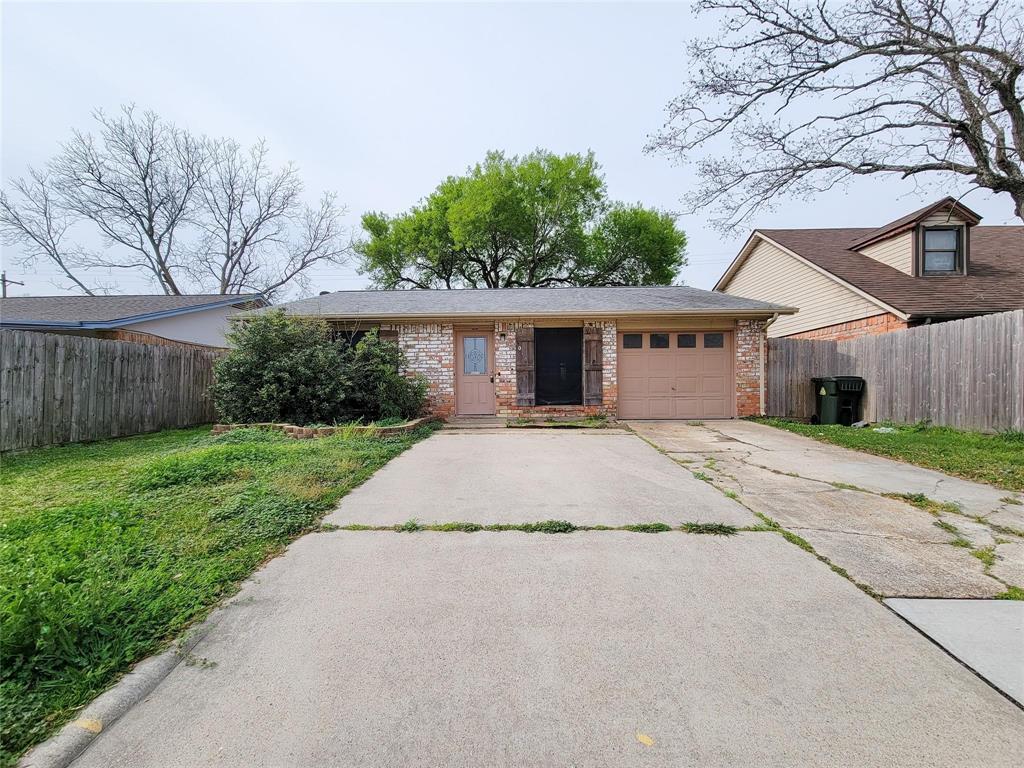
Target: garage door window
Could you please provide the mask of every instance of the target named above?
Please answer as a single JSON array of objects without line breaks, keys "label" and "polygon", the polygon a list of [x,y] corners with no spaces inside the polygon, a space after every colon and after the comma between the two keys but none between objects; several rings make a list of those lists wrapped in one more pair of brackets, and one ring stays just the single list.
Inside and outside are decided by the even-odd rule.
[{"label": "garage door window", "polygon": [[643,334],[623,334],[623,348],[628,349],[640,349],[643,345]]},{"label": "garage door window", "polygon": [[688,334],[678,334],[677,339],[677,348],[696,348],[696,334],[686,333]]},{"label": "garage door window", "polygon": [[704,333],[704,348],[724,348],[724,335],[721,333]]},{"label": "garage door window", "polygon": [[650,347],[653,349],[665,349],[669,348],[669,334],[665,333],[652,333],[650,336]]}]

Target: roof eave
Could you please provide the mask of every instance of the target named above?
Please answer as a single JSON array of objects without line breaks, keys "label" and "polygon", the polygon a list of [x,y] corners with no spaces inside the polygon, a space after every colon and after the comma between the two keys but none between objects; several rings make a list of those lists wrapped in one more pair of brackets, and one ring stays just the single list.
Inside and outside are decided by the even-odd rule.
[{"label": "roof eave", "polygon": [[265,307],[270,304],[262,294],[243,295],[232,295],[226,299],[209,303],[152,312],[101,321],[59,321],[37,320],[16,320],[0,322],[0,327],[29,326],[62,329],[77,329],[102,330],[118,328],[127,325],[172,317],[180,315],[220,308],[240,303],[263,302]]},{"label": "roof eave", "polygon": [[[775,315],[796,314],[797,308],[780,306],[752,309],[694,309],[638,310],[512,312],[432,313],[396,313],[352,314],[328,312],[307,313],[293,312],[288,315],[295,317],[308,317],[329,320],[387,321],[466,321],[529,318],[551,318],[594,319],[653,316],[662,317],[682,316],[691,317],[742,317],[746,319],[769,318]],[[254,315],[246,312],[241,318]]]},{"label": "roof eave", "polygon": [[81,322],[63,322],[43,321],[21,320],[0,320],[0,327],[7,328],[23,328],[27,329],[36,328],[49,328],[65,330],[78,330],[86,328]]},{"label": "roof eave", "polygon": [[905,320],[909,318],[908,313],[882,300],[865,290],[843,279],[812,261],[761,232],[756,232],[762,239],[814,270],[880,307],[884,310],[893,314],[899,318]]},{"label": "roof eave", "polygon": [[712,290],[720,292],[724,292],[732,278],[748,257],[756,238],[764,238],[759,230],[755,229],[751,233],[743,245],[726,270],[716,283]]},{"label": "roof eave", "polygon": [[852,243],[847,247],[852,250],[857,250],[882,241],[887,240],[912,230],[916,227],[925,219],[937,211],[947,206],[957,212],[960,217],[964,219],[969,226],[976,226],[981,220],[981,216],[952,197],[946,197],[921,211],[911,220],[896,228],[876,234],[871,234]]}]

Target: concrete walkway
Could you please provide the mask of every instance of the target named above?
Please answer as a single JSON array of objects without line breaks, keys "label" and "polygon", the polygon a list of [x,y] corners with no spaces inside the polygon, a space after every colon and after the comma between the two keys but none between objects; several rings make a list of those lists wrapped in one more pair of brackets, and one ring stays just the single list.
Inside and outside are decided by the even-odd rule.
[{"label": "concrete walkway", "polygon": [[[749,422],[723,421],[694,426],[679,422],[632,422],[631,428],[693,472],[698,472],[724,491],[734,494],[744,506],[792,531],[860,583],[885,596],[984,598],[1002,593],[1010,586],[1024,587],[1024,535],[1024,507],[1005,501],[1020,495],[888,459],[828,445],[764,425]],[[882,494],[923,494],[936,503],[925,509]]]},{"label": "concrete walkway", "polygon": [[1024,713],[887,610],[819,562],[774,534],[752,533],[726,538],[670,533],[656,535],[606,532],[568,534],[338,532],[308,535],[267,566],[216,618],[213,631],[191,651],[196,664],[179,666],[152,694],[94,742],[75,768],[243,768],[299,766],[782,766],[967,766],[1017,766],[1024,746]]},{"label": "concrete walkway", "polygon": [[888,606],[1007,695],[1024,705],[1024,601],[902,599],[896,598],[885,601]]}]

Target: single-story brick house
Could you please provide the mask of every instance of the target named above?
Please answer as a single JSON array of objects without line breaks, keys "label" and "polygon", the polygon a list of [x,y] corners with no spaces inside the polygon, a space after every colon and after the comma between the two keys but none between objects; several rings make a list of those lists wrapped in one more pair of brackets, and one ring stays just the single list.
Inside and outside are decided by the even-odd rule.
[{"label": "single-story brick house", "polygon": [[342,291],[279,305],[289,315],[325,319],[342,333],[355,334],[374,328],[397,341],[406,354],[410,371],[422,374],[429,380],[429,408],[440,417],[494,415],[506,417],[604,415],[623,418],[734,418],[762,413],[766,326],[780,315],[794,312],[793,308],[688,287],[660,286],[652,287],[545,288],[375,291]]}]

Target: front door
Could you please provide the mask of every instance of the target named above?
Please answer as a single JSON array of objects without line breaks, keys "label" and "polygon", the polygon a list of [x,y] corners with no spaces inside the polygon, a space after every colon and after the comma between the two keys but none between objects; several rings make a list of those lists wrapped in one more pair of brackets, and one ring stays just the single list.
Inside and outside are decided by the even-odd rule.
[{"label": "front door", "polygon": [[458,415],[493,415],[495,411],[495,397],[493,359],[493,333],[484,331],[459,331],[456,335],[456,394]]}]

